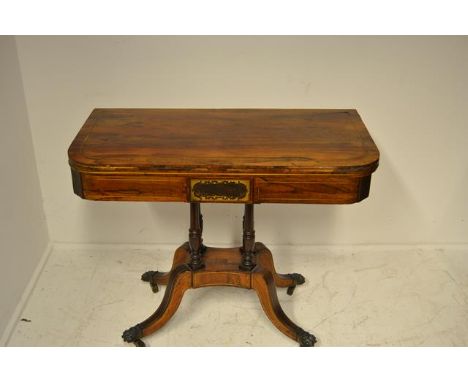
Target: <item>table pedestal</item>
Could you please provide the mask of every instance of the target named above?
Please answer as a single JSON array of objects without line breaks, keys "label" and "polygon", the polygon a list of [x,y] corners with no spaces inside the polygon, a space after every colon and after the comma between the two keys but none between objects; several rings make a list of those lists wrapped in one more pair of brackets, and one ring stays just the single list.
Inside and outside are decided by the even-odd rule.
[{"label": "table pedestal", "polygon": [[296,286],[306,282],[303,276],[297,273],[289,274],[280,274],[276,272],[271,252],[261,243],[255,241],[255,234],[253,228],[253,204],[245,204],[243,246],[239,248],[217,248],[205,247],[202,243],[201,235],[203,226],[199,203],[191,203],[191,224],[189,232],[189,241],[177,249],[174,256],[172,268],[169,272],[148,271],[142,275],[142,280],[150,283],[153,292],[159,292],[158,284],[167,285],[164,297],[159,307],[149,318],[125,331],[122,337],[127,342],[133,343],[137,346],[145,346],[141,338],[149,335],[163,326],[172,316],[176,311],[186,290],[193,288],[212,286],[231,286],[255,290],[265,313],[271,321],[279,330],[302,346],[307,347],[314,346],[316,338],[292,322],[283,311],[277,298],[276,287],[286,287],[288,295],[292,295]]}]

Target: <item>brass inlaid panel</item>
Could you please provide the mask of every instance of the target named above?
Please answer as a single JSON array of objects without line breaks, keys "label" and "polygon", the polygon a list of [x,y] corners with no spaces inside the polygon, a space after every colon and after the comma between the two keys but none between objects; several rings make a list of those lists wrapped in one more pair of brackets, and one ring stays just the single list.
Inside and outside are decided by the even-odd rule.
[{"label": "brass inlaid panel", "polygon": [[190,184],[190,197],[191,201],[199,201],[214,202],[218,201],[223,202],[246,202],[250,201],[250,180],[226,179],[191,179]]}]

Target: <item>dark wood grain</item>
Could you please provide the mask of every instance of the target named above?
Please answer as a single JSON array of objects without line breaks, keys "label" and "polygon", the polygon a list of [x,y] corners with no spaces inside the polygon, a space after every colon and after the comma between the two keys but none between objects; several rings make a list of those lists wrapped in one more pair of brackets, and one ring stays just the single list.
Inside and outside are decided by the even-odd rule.
[{"label": "dark wood grain", "polygon": [[321,175],[317,176],[291,177],[258,177],[255,182],[255,199],[257,203],[287,203],[344,204],[357,202],[368,196],[363,190],[370,187],[370,175],[363,177]]},{"label": "dark wood grain", "polygon": [[201,173],[223,172],[246,173],[346,173],[367,174],[375,169],[379,156],[377,149],[356,110],[228,109],[95,109],[91,114],[68,151],[71,164],[77,167],[106,171],[194,172]]},{"label": "dark wood grain", "polygon": [[151,201],[187,201],[187,183],[185,177],[167,176],[144,176],[136,174],[90,174],[85,172],[81,174],[82,196],[86,199],[94,200]]},{"label": "dark wood grain", "polygon": [[171,271],[167,273],[156,275],[157,282],[168,285],[163,300],[155,312],[147,319],[126,331],[135,332],[134,336],[124,335],[126,341],[133,342],[153,333],[165,325],[174,314],[179,306],[184,294],[188,289],[215,286],[227,286],[250,289],[254,289],[267,316],[276,327],[287,336],[304,346],[304,339],[311,341],[307,346],[313,346],[316,338],[291,321],[282,309],[277,296],[276,287],[289,287],[297,283],[290,275],[276,274],[271,253],[263,243],[255,243],[256,266],[250,271],[240,270],[239,265],[242,260],[242,248],[217,248],[207,247],[203,257],[204,267],[195,271],[189,265],[192,258],[189,244],[186,243],[176,250]]},{"label": "dark wood grain", "polygon": [[[69,162],[72,169],[75,193],[85,199],[102,200],[206,202],[295,203],[354,203],[366,197],[369,192],[371,174],[378,166],[379,152],[356,110],[284,109],[95,109],[86,122],[69,148]],[[194,199],[190,182],[195,179],[218,181],[248,182],[250,191],[247,199],[212,198]]]},{"label": "dark wood grain", "polygon": [[[139,346],[145,346],[141,338],[161,328],[175,313],[187,289],[221,285],[254,289],[267,316],[277,328],[303,346],[314,346],[316,338],[292,322],[282,309],[277,296],[276,287],[287,287],[287,294],[292,295],[296,286],[305,283],[305,278],[298,273],[277,274],[271,253],[263,244],[255,242],[254,219],[254,203],[355,203],[369,196],[371,175],[378,166],[379,152],[357,112],[353,110],[226,109],[94,109],[68,150],[74,193],[85,199],[124,201],[171,201],[190,202],[190,218],[189,240],[176,251],[170,272],[146,271],[141,278],[150,284],[154,293],[159,291],[159,284],[167,286],[163,300],[155,312],[146,320],[124,331],[122,338]],[[202,240],[203,222],[200,207],[201,202],[235,202],[245,204],[242,247],[226,249],[205,247]]]}]

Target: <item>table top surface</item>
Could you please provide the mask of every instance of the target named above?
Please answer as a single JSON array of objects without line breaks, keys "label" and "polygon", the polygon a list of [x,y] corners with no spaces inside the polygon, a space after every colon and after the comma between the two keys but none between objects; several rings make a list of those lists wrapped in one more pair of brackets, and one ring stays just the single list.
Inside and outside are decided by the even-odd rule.
[{"label": "table top surface", "polygon": [[155,173],[175,172],[186,173],[209,173],[213,172],[278,174],[285,173],[314,174],[371,174],[378,166],[379,152],[357,111],[351,109],[156,109],[94,109],[69,148],[69,158],[71,166],[83,170],[112,172],[133,171]]}]

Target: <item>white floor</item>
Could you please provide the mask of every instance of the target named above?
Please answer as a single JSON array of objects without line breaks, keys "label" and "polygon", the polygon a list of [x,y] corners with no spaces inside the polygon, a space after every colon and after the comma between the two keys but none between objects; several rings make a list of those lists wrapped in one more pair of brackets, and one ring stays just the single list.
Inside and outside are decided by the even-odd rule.
[{"label": "white floor", "polygon": [[[309,247],[272,247],[278,271],[283,273],[300,272],[307,278],[306,284],[298,287],[293,296],[288,296],[283,288],[277,291],[284,310],[292,320],[318,337],[318,346],[468,346],[468,250],[461,248],[451,247],[443,249],[432,248],[360,247],[325,248]],[[140,274],[151,269],[164,271],[169,268],[174,247],[142,248],[123,246],[85,246],[55,245],[35,288],[8,342],[8,346],[132,346],[121,341],[121,332],[146,318],[157,308],[164,292],[164,285],[158,294],[152,293],[148,284],[140,281]],[[144,339],[148,346],[297,346],[295,342],[281,334],[266,318],[253,291],[226,287],[212,287],[188,291],[175,315],[161,330]]]}]

